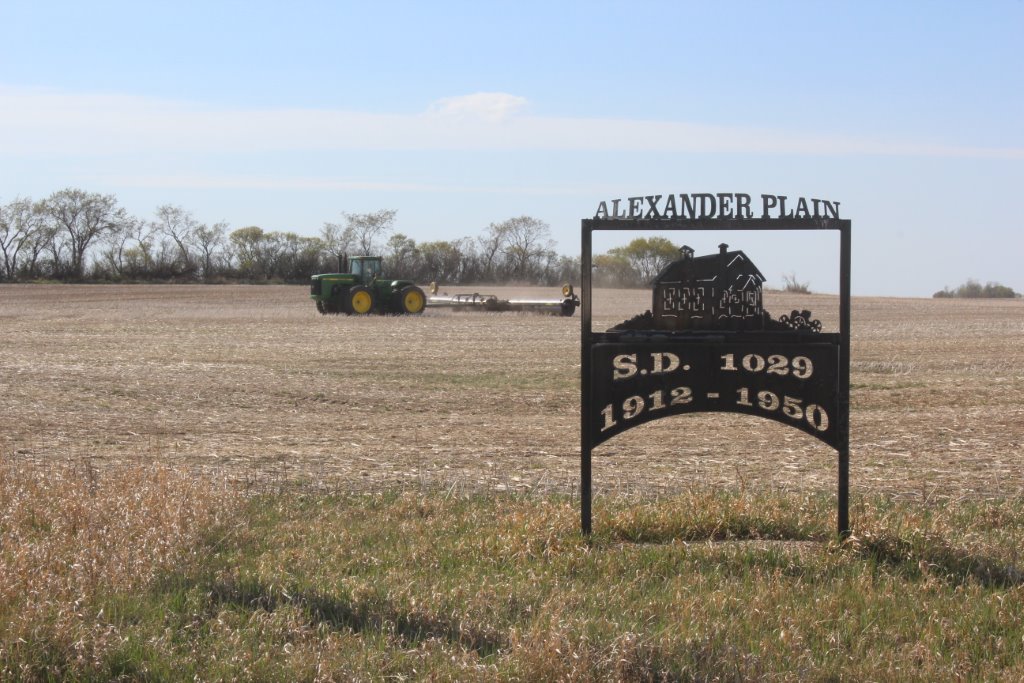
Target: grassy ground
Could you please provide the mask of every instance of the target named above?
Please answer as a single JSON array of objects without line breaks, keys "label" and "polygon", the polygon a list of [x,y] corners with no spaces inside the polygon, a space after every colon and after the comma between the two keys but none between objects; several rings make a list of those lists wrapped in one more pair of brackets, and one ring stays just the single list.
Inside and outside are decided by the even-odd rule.
[{"label": "grassy ground", "polygon": [[[1024,306],[1018,301],[856,299],[853,310],[851,476],[853,540],[834,542],[835,454],[814,439],[769,421],[738,415],[693,415],[645,424],[595,450],[595,536],[588,545],[577,534],[579,319],[435,312],[412,318],[318,316],[301,287],[0,287],[0,680],[402,680],[1021,680],[1024,676],[1022,565],[1024,405]],[[595,294],[595,329],[622,321],[649,306],[649,292],[601,291]],[[772,315],[809,307],[829,331],[836,326],[836,297],[767,293]]]},{"label": "grassy ground", "polygon": [[7,680],[636,680],[1018,680],[1024,675],[1024,502],[1019,499],[934,506],[878,500],[856,502],[857,535],[844,545],[832,539],[832,502],[821,496],[695,490],[646,503],[605,498],[596,509],[594,536],[588,544],[578,534],[578,505],[563,497],[511,494],[497,496],[413,493],[242,496],[210,483],[184,479],[162,469],[122,470],[93,479],[79,468],[55,468],[47,475],[4,467],[0,474],[0,679]]}]

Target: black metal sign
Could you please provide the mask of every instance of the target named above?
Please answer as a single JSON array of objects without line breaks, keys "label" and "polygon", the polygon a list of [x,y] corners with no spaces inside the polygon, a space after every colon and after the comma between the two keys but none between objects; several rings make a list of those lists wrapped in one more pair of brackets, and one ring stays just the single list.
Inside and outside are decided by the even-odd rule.
[{"label": "black metal sign", "polygon": [[839,346],[834,339],[823,343],[796,343],[764,339],[759,341],[729,342],[655,342],[597,343],[592,348],[592,369],[596,374],[592,387],[591,445],[595,446],[633,426],[671,415],[701,412],[732,412],[755,415],[775,420],[801,430],[835,448],[838,444],[837,418],[839,409],[836,382]]},{"label": "black metal sign", "polygon": [[[850,222],[836,217],[797,217],[783,213],[777,217],[651,217],[661,197],[657,196],[646,216],[637,209],[610,219],[599,206],[598,217],[582,221],[583,296],[582,300],[581,511],[583,533],[591,532],[591,449],[632,427],[664,417],[697,412],[730,412],[760,416],[794,427],[836,449],[839,457],[838,530],[848,535],[849,395],[849,306]],[[809,311],[794,311],[776,318],[764,309],[762,295],[763,276],[746,253],[721,244],[718,253],[698,256],[688,247],[654,279],[650,309],[605,331],[592,331],[591,233],[595,230],[838,230],[840,234],[840,332],[825,332]],[[800,199],[798,206],[825,206],[837,214],[839,203]],[[639,198],[630,198],[627,206],[641,206]],[[761,195],[766,206],[775,195]]]}]

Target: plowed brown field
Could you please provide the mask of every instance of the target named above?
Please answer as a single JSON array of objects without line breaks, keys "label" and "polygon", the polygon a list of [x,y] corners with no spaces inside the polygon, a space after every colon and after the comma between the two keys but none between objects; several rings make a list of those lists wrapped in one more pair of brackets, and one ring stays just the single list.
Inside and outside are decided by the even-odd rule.
[{"label": "plowed brown field", "polygon": [[[309,486],[342,489],[423,486],[461,489],[571,491],[578,487],[579,320],[518,313],[490,314],[430,310],[418,317],[319,316],[302,286],[6,286],[0,287],[0,458],[14,462],[83,461],[98,469],[115,462],[157,462],[202,473],[213,471],[263,490]],[[1024,302],[859,298],[853,304],[851,486],[855,495],[879,493],[927,499],[1024,493]],[[594,483],[597,492],[656,494],[709,485],[828,491],[835,489],[835,452],[802,433],[756,417],[716,414],[668,418],[634,429],[595,450]],[[650,292],[601,290],[594,294],[595,331],[646,310]],[[836,329],[836,297],[766,294],[766,307],[775,317],[796,308],[811,309],[830,331]],[[550,297],[556,290],[481,288],[505,296]]]}]

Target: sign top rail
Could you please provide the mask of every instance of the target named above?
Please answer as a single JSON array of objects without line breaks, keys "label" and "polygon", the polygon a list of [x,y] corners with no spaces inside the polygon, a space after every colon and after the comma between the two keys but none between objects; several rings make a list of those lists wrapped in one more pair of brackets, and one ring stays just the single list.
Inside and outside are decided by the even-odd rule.
[{"label": "sign top rail", "polygon": [[612,230],[832,230],[841,231],[850,229],[851,223],[850,219],[827,218],[734,218],[594,218],[581,220],[582,228],[589,231]]}]

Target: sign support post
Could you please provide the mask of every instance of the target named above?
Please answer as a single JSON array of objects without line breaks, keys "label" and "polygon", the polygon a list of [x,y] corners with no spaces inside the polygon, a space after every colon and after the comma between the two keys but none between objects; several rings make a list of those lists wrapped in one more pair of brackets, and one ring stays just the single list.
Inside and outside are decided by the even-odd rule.
[{"label": "sign support post", "polygon": [[581,339],[582,343],[581,368],[581,487],[580,492],[582,533],[589,537],[592,531],[592,485],[591,454],[592,450],[591,435],[591,426],[592,412],[590,408],[591,384],[591,348],[592,292],[592,237],[591,230],[584,227],[581,238],[582,246],[582,262],[581,285],[584,293],[581,299]]},{"label": "sign support post", "polygon": [[849,221],[844,221],[838,228],[840,232],[840,338],[839,393],[840,410],[839,417],[838,470],[837,517],[838,535],[844,539],[850,536],[849,509],[849,421],[851,306],[850,282],[851,278],[851,226]]}]

